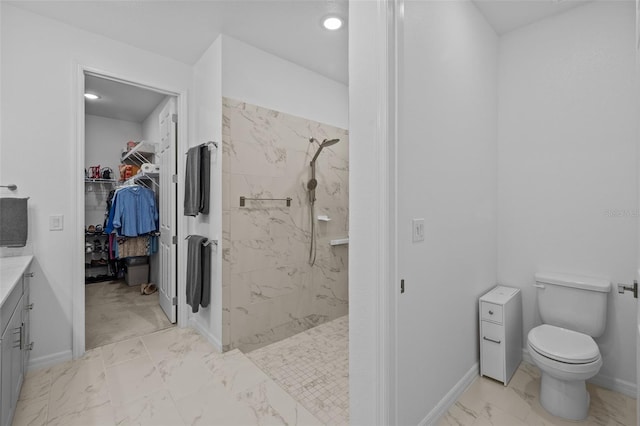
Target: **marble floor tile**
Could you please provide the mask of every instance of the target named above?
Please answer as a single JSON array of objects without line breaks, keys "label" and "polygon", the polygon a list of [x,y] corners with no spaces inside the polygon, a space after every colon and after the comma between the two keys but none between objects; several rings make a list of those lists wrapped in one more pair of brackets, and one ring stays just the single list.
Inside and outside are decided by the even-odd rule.
[{"label": "marble floor tile", "polygon": [[238,394],[237,399],[248,404],[262,423],[271,424],[300,425],[310,426],[323,424],[320,420],[316,418],[305,408],[299,403],[292,398],[280,387],[270,380],[266,380]]},{"label": "marble floor tile", "polygon": [[131,426],[135,425],[144,426],[182,426],[184,423],[172,398],[169,394],[167,390],[160,390],[135,401],[119,407],[115,407],[115,417],[117,426]]},{"label": "marble floor tile", "polygon": [[224,388],[216,384],[212,384],[198,393],[176,401],[177,408],[186,425],[194,426],[205,425],[216,425],[239,426],[256,425],[260,424],[259,419],[260,413],[255,412],[248,404],[239,401],[229,392]]},{"label": "marble floor tile", "polygon": [[46,426],[116,426],[114,410],[108,400],[98,405],[88,408],[84,408],[66,412],[57,417],[50,418]]},{"label": "marble floor tile", "polygon": [[106,379],[112,404],[118,406],[127,404],[150,394],[165,387],[160,374],[148,355],[123,362],[106,368]]},{"label": "marble floor tile", "polygon": [[173,328],[167,330],[89,350],[80,359],[59,364],[47,369],[29,372],[26,377],[13,421],[14,426],[32,425],[73,426],[123,426],[140,425],[155,426],[210,425],[317,425],[329,423],[320,421],[298,401],[283,389],[238,349],[224,354],[220,353],[194,330]]},{"label": "marble floor tile", "polygon": [[66,363],[66,367],[58,371],[58,373],[52,380],[51,388],[49,396],[48,420],[58,419],[64,416],[109,404],[109,395],[106,383],[104,365],[100,356],[87,359],[82,359],[76,362]]},{"label": "marble floor tile", "polygon": [[150,295],[141,295],[139,286],[129,287],[124,281],[120,280],[85,285],[85,344],[88,349],[94,348],[144,335],[168,328],[173,326],[169,321],[159,305],[159,296],[157,292]]},{"label": "marble floor tile", "polygon": [[565,420],[551,415],[539,403],[540,373],[538,368],[523,361],[506,388],[502,383],[483,377],[477,377],[439,421],[438,425],[476,426],[483,425],[509,426],[514,425],[545,426],[574,426],[580,424],[598,426],[636,426],[636,400],[623,395],[591,384],[586,384],[591,397],[589,416],[585,421],[579,422]]},{"label": "marble floor tile", "polygon": [[47,423],[48,401],[49,403],[48,393],[43,397],[24,400],[19,400],[15,411],[13,422],[13,426],[43,426]]},{"label": "marble floor tile", "polygon": [[101,347],[102,355],[106,367],[116,364],[127,361],[147,355],[147,352],[140,338],[135,338],[111,344]]}]

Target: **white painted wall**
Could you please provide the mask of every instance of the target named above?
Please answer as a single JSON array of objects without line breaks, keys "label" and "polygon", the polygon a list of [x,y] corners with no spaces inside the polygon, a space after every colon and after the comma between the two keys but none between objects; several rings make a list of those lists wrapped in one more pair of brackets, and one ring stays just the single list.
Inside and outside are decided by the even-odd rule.
[{"label": "white painted wall", "polygon": [[[31,13],[2,2],[1,43],[2,67],[2,157],[0,161],[1,181],[12,181],[19,185],[22,194],[30,196],[31,221],[30,236],[36,258],[33,264],[32,297],[37,307],[32,314],[32,334],[35,344],[32,363],[41,365],[65,359],[71,355],[73,274],[81,265],[83,254],[74,260],[75,231],[82,232],[83,218],[76,214],[75,185],[83,184],[83,167],[77,167],[75,142],[77,65],[81,64],[153,86],[179,91],[189,89],[192,67]],[[64,231],[48,232],[48,215],[64,214]],[[33,170],[53,170],[53,174],[34,173]]]},{"label": "white painted wall", "polygon": [[222,35],[222,96],[244,101],[253,104],[346,129],[348,128],[348,90],[346,85],[327,78],[315,72],[268,53],[228,36]]},{"label": "white painted wall", "polygon": [[[400,278],[405,279],[406,291],[398,299],[398,411],[397,424],[406,425],[433,421],[431,411],[466,373],[478,366],[478,297],[496,284],[497,126],[497,87],[498,37],[471,1],[441,2],[406,1],[404,10],[403,53],[404,62],[400,68],[400,113],[398,151],[398,269]],[[425,242],[412,243],[411,218],[425,218]]]},{"label": "white painted wall", "polygon": [[[499,108],[499,189],[498,276],[501,284],[519,287],[523,289],[524,333],[539,324],[532,275],[540,270],[576,273],[607,277],[614,283],[621,282],[630,283],[635,277],[637,253],[636,239],[638,222],[637,207],[637,121],[634,85],[634,6],[632,2],[593,2],[568,12],[509,33],[500,39]],[[596,339],[605,362],[596,380],[609,387],[618,385],[628,390],[635,386],[635,299],[612,292],[609,298],[607,328],[603,337]]]},{"label": "white painted wall", "polygon": [[[218,141],[219,150],[211,150],[211,174],[210,215],[199,214],[196,218],[182,216],[186,222],[189,234],[201,235],[211,239],[222,240],[222,167],[220,163],[222,156],[219,149],[222,149],[222,37],[218,37],[194,66],[192,93],[190,108],[190,131],[193,136],[189,141],[190,147],[209,141]],[[222,252],[219,245],[213,247],[212,280],[211,304],[206,308],[201,308],[197,314],[190,313],[191,324],[209,339],[221,351],[222,349]],[[184,153],[179,153],[179,161],[185,163],[186,159]],[[183,200],[181,200],[178,208],[179,214],[183,213]]]},{"label": "white painted wall", "polygon": [[[86,170],[92,166],[110,167],[114,172],[113,176],[118,179],[119,174],[118,170],[122,149],[126,147],[126,143],[131,140],[142,140],[142,125],[138,123],[85,114],[85,161],[84,166]],[[85,228],[90,225],[103,224],[108,192],[115,187],[107,184],[101,184],[87,183],[85,187],[85,211],[84,224]]]}]

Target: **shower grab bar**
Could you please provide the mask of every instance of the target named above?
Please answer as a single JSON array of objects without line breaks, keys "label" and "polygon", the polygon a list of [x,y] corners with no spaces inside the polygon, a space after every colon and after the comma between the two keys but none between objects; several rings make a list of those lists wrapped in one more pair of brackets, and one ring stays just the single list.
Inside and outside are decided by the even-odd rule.
[{"label": "shower grab bar", "polygon": [[[208,239],[202,243],[203,246],[207,246],[211,244],[218,245],[218,240],[212,240]],[[184,239],[187,240],[194,235],[189,235]]]},{"label": "shower grab bar", "polygon": [[[208,141],[198,146],[206,146],[210,147],[212,146],[216,148],[218,148],[218,142],[212,141]],[[186,155],[189,153],[185,152],[185,156]]]},{"label": "shower grab bar", "polygon": [[282,198],[249,198],[244,196],[240,196],[240,207],[244,207],[247,200],[264,201],[286,201],[287,208],[291,206],[292,197]]}]

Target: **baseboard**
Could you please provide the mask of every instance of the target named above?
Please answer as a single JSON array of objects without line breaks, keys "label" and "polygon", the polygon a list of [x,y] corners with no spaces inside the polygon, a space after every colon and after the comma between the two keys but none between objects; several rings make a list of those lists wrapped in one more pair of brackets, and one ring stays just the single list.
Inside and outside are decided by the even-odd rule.
[{"label": "baseboard", "polygon": [[70,350],[60,352],[35,358],[30,358],[28,365],[28,371],[36,370],[49,367],[58,364],[68,361],[72,359],[72,351]]},{"label": "baseboard", "polygon": [[477,361],[438,403],[419,424],[421,426],[429,426],[437,424],[438,420],[442,417],[457,400],[467,388],[479,375],[479,364]]},{"label": "baseboard", "polygon": [[191,317],[189,320],[190,327],[196,330],[220,352],[222,352],[222,345],[221,341],[217,337],[212,334],[198,321],[197,321],[196,317]]},{"label": "baseboard", "polygon": [[[635,383],[608,376],[602,374],[598,374],[587,382],[628,396],[634,399],[637,397],[637,386]],[[527,348],[523,348],[523,361],[536,365],[535,364]]]}]

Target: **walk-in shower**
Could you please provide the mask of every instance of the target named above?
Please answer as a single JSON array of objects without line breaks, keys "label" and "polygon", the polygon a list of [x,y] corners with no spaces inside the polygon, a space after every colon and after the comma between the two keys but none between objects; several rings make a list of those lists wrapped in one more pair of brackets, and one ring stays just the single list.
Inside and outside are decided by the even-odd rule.
[{"label": "walk-in shower", "polygon": [[307,184],[307,188],[309,196],[310,209],[309,210],[310,214],[311,234],[309,257],[309,263],[312,267],[315,263],[316,255],[315,206],[315,191],[318,184],[316,177],[316,161],[323,148],[334,145],[340,141],[340,139],[333,139],[329,140],[325,139],[321,143],[313,137],[309,139],[310,143],[316,143],[320,145],[310,163],[311,169],[311,177]]}]

